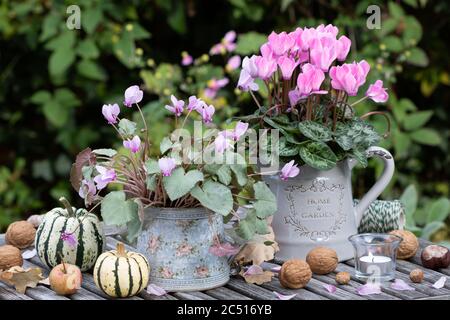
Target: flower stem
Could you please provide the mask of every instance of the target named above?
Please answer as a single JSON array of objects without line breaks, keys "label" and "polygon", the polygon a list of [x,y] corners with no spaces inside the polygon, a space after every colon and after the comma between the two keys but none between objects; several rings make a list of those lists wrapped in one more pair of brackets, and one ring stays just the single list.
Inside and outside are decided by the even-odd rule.
[{"label": "flower stem", "polygon": [[368,96],[364,96],[364,97],[352,103],[350,106],[353,106],[363,101],[368,98]]}]

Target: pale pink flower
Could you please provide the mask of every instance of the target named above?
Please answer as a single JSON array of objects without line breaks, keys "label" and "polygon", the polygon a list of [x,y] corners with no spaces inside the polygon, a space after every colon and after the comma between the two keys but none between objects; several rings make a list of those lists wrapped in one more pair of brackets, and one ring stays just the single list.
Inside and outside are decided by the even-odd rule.
[{"label": "pale pink flower", "polygon": [[179,100],[173,95],[171,95],[171,99],[172,105],[165,105],[165,108],[169,111],[173,113],[177,117],[181,116],[184,110],[184,104],[185,104],[183,100]]},{"label": "pale pink flower", "polygon": [[285,56],[281,56],[278,60],[277,62],[282,74],[283,79],[288,81],[291,77],[293,72],[297,66],[297,64],[295,60],[289,57]]},{"label": "pale pink flower", "polygon": [[124,96],[125,97],[124,104],[126,106],[131,108],[132,104],[136,104],[142,101],[143,95],[143,91],[139,89],[139,86],[135,85],[133,85],[126,89]]},{"label": "pale pink flower", "polygon": [[288,96],[290,104],[291,107],[297,104],[302,98],[307,97],[302,95],[298,89],[294,89],[294,90],[289,91]]},{"label": "pale pink flower", "polygon": [[234,141],[238,141],[241,137],[241,136],[245,134],[249,126],[249,124],[244,122],[239,121],[236,125],[235,128],[232,133],[232,137]]},{"label": "pale pink flower", "polygon": [[227,78],[217,79],[213,78],[207,82],[207,88],[206,88],[204,93],[208,98],[212,99],[216,96],[218,91],[229,83],[229,79]]},{"label": "pale pink flower", "polygon": [[168,279],[169,279],[173,278],[174,274],[173,273],[170,269],[169,267],[162,267],[160,270],[160,272],[163,278]]},{"label": "pale pink flower", "polygon": [[197,111],[202,117],[203,122],[206,124],[210,123],[212,122],[212,118],[215,112],[215,109],[213,105],[209,105],[209,106],[206,105],[202,107],[197,109]]},{"label": "pale pink flower", "polygon": [[196,273],[198,277],[203,278],[207,277],[209,275],[209,271],[208,267],[204,266],[200,266],[196,268]]},{"label": "pale pink flower", "polygon": [[357,63],[355,61],[351,64],[344,64],[340,66],[335,66],[331,67],[329,73],[332,81],[331,82],[332,87],[337,90],[343,90],[350,96],[356,96],[358,91],[359,87],[364,84],[368,73],[370,69],[370,65],[364,60]]},{"label": "pale pink flower", "polygon": [[176,250],[176,255],[177,257],[184,256],[188,255],[192,253],[193,247],[187,243],[183,243],[179,245]]},{"label": "pale pink flower", "polygon": [[79,192],[79,196],[84,199],[89,195],[93,196],[94,195],[95,195],[97,190],[96,189],[94,182],[95,181],[83,179],[80,186]]},{"label": "pale pink flower", "polygon": [[95,168],[96,170],[99,174],[98,175],[94,177],[94,181],[98,190],[104,189],[109,183],[115,181],[117,176],[115,170],[113,169],[107,169],[106,167],[97,165]]},{"label": "pale pink flower", "polygon": [[109,124],[113,124],[117,123],[117,118],[120,112],[120,109],[118,104],[104,104],[102,108],[102,113],[105,118],[108,122]]},{"label": "pale pink flower", "polygon": [[255,275],[259,275],[264,273],[264,271],[261,266],[252,264],[254,265],[252,265],[246,269],[246,271],[242,274],[245,276]]},{"label": "pale pink flower", "polygon": [[307,63],[302,66],[302,73],[300,73],[297,79],[297,90],[301,97],[305,97],[311,94],[325,94],[328,92],[320,89],[320,87],[325,78],[324,72],[319,68],[311,64]]},{"label": "pale pink flower", "polygon": [[260,48],[260,50],[261,56],[272,59],[275,59],[275,54],[272,49],[269,43],[267,42],[268,43],[264,43]]},{"label": "pale pink flower", "polygon": [[172,172],[175,168],[176,167],[176,163],[175,159],[168,157],[163,157],[158,160],[158,164],[163,176],[171,176]]},{"label": "pale pink flower", "polygon": [[273,292],[273,293],[279,301],[280,300],[290,300],[296,296],[298,295],[296,293],[291,295],[284,295],[278,292],[274,291]]},{"label": "pale pink flower", "polygon": [[60,238],[64,242],[69,246],[69,247],[74,248],[77,246],[78,242],[73,233],[70,233],[62,232]]},{"label": "pale pink flower", "polygon": [[299,169],[297,164],[295,164],[294,160],[293,160],[286,164],[285,164],[281,170],[280,178],[285,181],[289,179],[287,178],[293,178],[297,176],[300,172],[300,169]]},{"label": "pale pink flower", "polygon": [[246,70],[250,76],[250,77],[255,78],[259,77],[258,76],[258,71],[257,60],[261,58],[261,56],[252,55],[250,58],[246,57],[244,58],[242,62],[242,66],[243,70]]},{"label": "pale pink flower", "polygon": [[158,248],[160,243],[159,241],[159,237],[157,236],[153,236],[149,239],[148,244],[148,249],[147,249],[151,254],[155,253]]},{"label": "pale pink flower", "polygon": [[264,80],[268,80],[273,74],[277,69],[277,64],[275,60],[270,58],[264,57],[259,57],[255,60],[258,71],[258,77]]},{"label": "pale pink flower", "polygon": [[221,154],[226,150],[232,148],[233,144],[232,146],[230,139],[227,138],[225,133],[224,135],[221,131],[214,141],[215,147],[215,152],[219,154]]},{"label": "pale pink flower", "polygon": [[295,52],[303,50],[302,49],[302,41],[301,36],[303,32],[303,29],[299,27],[298,27],[293,31],[288,34],[294,39],[294,43],[292,48],[291,51],[295,51]]},{"label": "pale pink flower", "polygon": [[326,27],[323,23],[316,28],[316,29],[319,34],[328,34],[331,36],[335,38],[337,35],[339,31],[339,29],[335,26],[331,24],[326,25]]},{"label": "pale pink flower", "polygon": [[197,96],[190,96],[189,99],[189,101],[187,109],[190,111],[197,110],[207,105],[206,104],[202,99],[195,97]]},{"label": "pale pink flower", "polygon": [[297,41],[297,43],[300,43],[301,49],[304,51],[308,51],[313,40],[318,38],[317,35],[318,33],[316,29],[314,28],[309,28],[305,27],[302,32],[300,36],[300,41]]},{"label": "pale pink flower", "polygon": [[375,283],[369,282],[357,288],[357,293],[362,296],[374,294],[381,294],[381,287],[379,283]]},{"label": "pale pink flower", "polygon": [[276,56],[280,56],[286,53],[294,46],[295,42],[295,38],[285,32],[282,32],[278,34],[274,32],[272,32],[268,37],[268,42],[273,52]]},{"label": "pale pink flower", "polygon": [[395,281],[391,284],[391,288],[398,291],[413,291],[416,289],[407,284],[404,280],[400,279],[395,279]]},{"label": "pale pink flower", "polygon": [[248,72],[244,69],[242,69],[240,75],[237,86],[238,89],[244,91],[257,91],[259,88],[258,84],[254,82],[254,78],[252,78]]},{"label": "pale pink flower", "polygon": [[342,61],[344,61],[346,58],[350,50],[351,44],[351,40],[347,37],[343,35],[338,40],[335,45],[336,45],[337,49],[337,60]]},{"label": "pale pink flower", "polygon": [[151,294],[152,295],[158,296],[162,296],[166,294],[167,294],[166,290],[154,284],[149,284],[146,289],[147,293]]},{"label": "pale pink flower", "polygon": [[236,56],[232,56],[228,61],[225,67],[226,71],[229,72],[230,72],[238,68],[241,64],[241,57],[238,55],[234,55]]},{"label": "pale pink flower", "polygon": [[212,55],[225,54],[225,53],[234,51],[236,47],[235,38],[236,40],[236,32],[234,31],[228,31],[223,38],[220,43],[214,45],[210,50],[210,54]]},{"label": "pale pink flower", "polygon": [[387,92],[387,88],[383,88],[383,82],[382,80],[378,80],[373,84],[371,84],[366,92],[366,96],[373,100],[375,102],[379,103],[383,103],[387,101],[389,96]]},{"label": "pale pink flower", "polygon": [[337,289],[336,286],[329,284],[324,284],[323,287],[330,293],[335,293]]},{"label": "pale pink flower", "polygon": [[193,57],[190,55],[185,51],[184,50],[181,54],[182,58],[182,62],[180,63],[184,66],[187,66],[193,63]]},{"label": "pale pink flower", "polygon": [[437,289],[440,289],[444,287],[447,280],[447,277],[445,276],[443,276],[441,277],[431,286]]},{"label": "pale pink flower", "polygon": [[123,146],[128,149],[133,153],[137,153],[139,151],[141,143],[140,137],[136,135],[131,139],[127,139],[123,141]]},{"label": "pale pink flower", "polygon": [[338,40],[327,37],[315,39],[311,42],[311,49],[310,53],[311,63],[316,66],[320,68],[322,71],[327,72],[333,62],[337,57],[337,51],[334,43]]}]

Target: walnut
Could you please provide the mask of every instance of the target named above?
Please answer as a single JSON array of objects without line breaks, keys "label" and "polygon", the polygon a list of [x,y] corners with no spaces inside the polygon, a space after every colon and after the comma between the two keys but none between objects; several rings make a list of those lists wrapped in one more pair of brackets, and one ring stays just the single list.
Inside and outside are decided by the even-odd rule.
[{"label": "walnut", "polygon": [[313,273],[322,275],[330,273],[336,269],[338,261],[337,253],[333,250],[329,248],[323,247],[316,247],[309,252],[306,258],[306,262],[308,263]]},{"label": "walnut", "polygon": [[280,271],[279,278],[280,282],[283,287],[294,289],[299,289],[305,287],[310,280],[312,276],[311,270],[309,266],[305,261],[297,259],[290,259],[285,262],[282,266]]},{"label": "walnut", "polygon": [[6,234],[5,239],[6,237],[6,243],[14,246],[20,249],[26,248],[30,246],[34,243],[35,238],[36,230],[32,224],[26,221],[18,221],[9,225]]},{"label": "walnut", "polygon": [[421,283],[423,281],[424,275],[423,271],[420,269],[415,269],[410,272],[410,278],[412,282],[417,283]]},{"label": "walnut", "polygon": [[336,279],[335,279],[338,284],[340,284],[344,285],[349,283],[351,278],[351,277],[350,273],[346,272],[340,272],[336,274]]},{"label": "walnut", "polygon": [[414,256],[416,253],[419,247],[419,243],[417,238],[412,232],[405,230],[394,230],[389,233],[400,237],[403,239],[398,247],[397,256],[398,259],[408,259]]},{"label": "walnut", "polygon": [[7,270],[15,266],[22,266],[23,264],[23,259],[21,253],[19,249],[11,245],[5,245],[0,247],[0,270]]}]

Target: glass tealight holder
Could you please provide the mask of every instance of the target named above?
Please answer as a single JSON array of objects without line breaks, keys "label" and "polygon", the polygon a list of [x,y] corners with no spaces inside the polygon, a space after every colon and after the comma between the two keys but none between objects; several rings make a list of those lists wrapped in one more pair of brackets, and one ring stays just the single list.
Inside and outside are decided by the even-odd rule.
[{"label": "glass tealight holder", "polygon": [[395,235],[376,233],[365,233],[351,236],[349,239],[353,246],[355,251],[355,275],[358,279],[382,282],[389,281],[395,278],[396,262],[397,249],[400,243],[403,239]]}]

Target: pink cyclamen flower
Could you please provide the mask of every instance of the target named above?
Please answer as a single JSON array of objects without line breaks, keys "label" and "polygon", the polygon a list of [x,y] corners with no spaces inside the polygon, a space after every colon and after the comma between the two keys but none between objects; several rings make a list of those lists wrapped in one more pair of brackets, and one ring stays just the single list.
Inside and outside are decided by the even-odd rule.
[{"label": "pink cyclamen flower", "polygon": [[241,137],[241,136],[245,134],[249,126],[249,124],[244,122],[239,121],[236,125],[232,133],[232,137],[234,141],[238,141]]},{"label": "pink cyclamen flower", "polygon": [[164,157],[160,159],[159,158],[158,163],[159,167],[164,177],[165,176],[171,176],[173,170],[175,169],[176,165],[175,159],[167,157]]},{"label": "pink cyclamen flower", "polygon": [[371,84],[366,92],[366,96],[373,100],[375,102],[379,103],[383,103],[387,101],[389,96],[387,92],[387,88],[383,88],[383,82],[382,80],[378,80],[373,84]]},{"label": "pink cyclamen flower", "polygon": [[357,63],[355,61],[351,64],[344,64],[340,66],[335,66],[331,67],[329,73],[332,81],[331,82],[332,87],[337,90],[342,90],[346,92],[349,96],[356,96],[358,91],[359,87],[365,83],[367,75],[370,69],[370,65],[364,60]]},{"label": "pink cyclamen flower", "polygon": [[245,57],[242,62],[242,69],[246,71],[252,78],[257,78],[258,76],[258,70],[257,61],[261,56],[252,55],[249,59],[249,57]]},{"label": "pink cyclamen flower", "polygon": [[231,148],[232,146],[231,140],[227,138],[227,134],[225,131],[221,131],[223,132],[220,132],[214,141],[215,147],[215,152],[219,154],[221,154],[226,150]]},{"label": "pink cyclamen flower", "polygon": [[109,183],[115,181],[117,176],[116,177],[116,173],[114,169],[108,169],[105,167],[97,165],[96,168],[95,166],[97,172],[99,173],[98,175],[94,177],[94,181],[96,184],[97,189],[100,190],[104,189]]},{"label": "pink cyclamen flower", "polygon": [[300,170],[295,163],[294,160],[293,160],[288,163],[284,165],[284,166],[281,170],[280,178],[285,181],[289,178],[293,178],[297,176],[299,174]]},{"label": "pink cyclamen flower", "polygon": [[225,67],[226,71],[229,72],[230,72],[238,68],[241,64],[241,57],[237,55],[233,56],[228,60],[228,61]]},{"label": "pink cyclamen flower", "polygon": [[242,69],[240,75],[237,86],[238,89],[244,91],[257,91],[259,88],[258,84],[254,82],[254,78],[252,78],[248,72],[244,69]]},{"label": "pink cyclamen flower", "polygon": [[180,117],[184,110],[184,104],[185,104],[183,100],[179,100],[173,95],[171,95],[171,99],[172,105],[166,105],[165,108],[169,111],[175,114],[176,117]]},{"label": "pink cyclamen flower", "polygon": [[135,85],[133,85],[126,89],[124,96],[125,97],[124,104],[126,106],[131,108],[132,104],[136,104],[142,101],[143,95],[143,91],[139,89],[139,86]]},{"label": "pink cyclamen flower", "polygon": [[212,116],[214,115],[215,111],[215,110],[214,106],[210,105],[208,106],[205,104],[204,106],[198,109],[197,110],[197,111],[202,117],[204,123],[207,124],[212,122]]},{"label": "pink cyclamen flower", "polygon": [[416,289],[407,284],[404,280],[400,279],[395,279],[395,281],[391,284],[391,288],[395,290],[402,291],[413,291]]},{"label": "pink cyclamen flower", "polygon": [[91,196],[95,195],[97,190],[96,189],[94,182],[95,181],[83,179],[80,186],[79,192],[78,192],[80,197],[84,199],[88,196],[91,195]]},{"label": "pink cyclamen flower", "polygon": [[264,43],[260,48],[260,50],[261,56],[272,59],[275,59],[276,57],[276,56],[271,47],[269,43],[267,42],[268,43]]},{"label": "pink cyclamen flower", "polygon": [[105,118],[108,122],[109,124],[113,124],[117,123],[117,118],[120,112],[120,109],[118,104],[104,104],[102,108],[102,113]]},{"label": "pink cyclamen flower", "polygon": [[293,47],[295,43],[295,39],[289,34],[285,33],[287,32],[282,32],[278,34],[274,32],[272,32],[268,37],[268,42],[270,47],[275,55],[278,56],[284,55],[286,53]]},{"label": "pink cyclamen flower", "polygon": [[308,96],[311,94],[325,94],[328,92],[320,89],[320,87],[325,78],[324,72],[319,68],[311,64],[307,63],[302,66],[302,73],[300,73],[297,79],[297,87],[298,93],[301,98]]},{"label": "pink cyclamen flower", "polygon": [[133,153],[137,153],[139,151],[141,143],[139,136],[135,135],[132,139],[128,139],[123,141],[123,146],[128,149]]},{"label": "pink cyclamen flower", "polygon": [[291,77],[293,72],[297,66],[297,64],[295,60],[289,57],[285,56],[281,56],[278,60],[277,63],[281,70],[282,76],[284,80],[289,80]]},{"label": "pink cyclamen flower", "polygon": [[188,111],[198,110],[199,109],[207,105],[206,104],[203,100],[200,99],[195,96],[190,96],[189,99],[188,108],[187,106]]},{"label": "pink cyclamen flower", "polygon": [[337,41],[335,45],[337,49],[337,60],[342,61],[344,61],[346,58],[350,50],[351,45],[351,41],[348,37],[344,36],[341,36]]},{"label": "pink cyclamen flower", "polygon": [[77,246],[78,242],[73,233],[70,233],[62,232],[60,238],[64,242],[69,246],[69,247],[74,248]]},{"label": "pink cyclamen flower", "polygon": [[267,57],[258,57],[255,62],[258,70],[258,77],[264,80],[268,80],[273,74],[277,69],[277,64],[275,60]]},{"label": "pink cyclamen flower", "polygon": [[335,44],[337,40],[328,37],[324,37],[319,39],[314,39],[311,43],[311,49],[310,53],[311,63],[316,66],[320,68],[322,71],[327,72],[333,62],[337,57],[337,52]]},{"label": "pink cyclamen flower", "polygon": [[227,78],[223,78],[218,80],[214,78],[210,80],[207,83],[208,88],[206,88],[204,93],[206,97],[211,98],[209,99],[214,99],[217,94],[218,91],[229,83],[229,79]]},{"label": "pink cyclamen flower", "polygon": [[184,66],[187,66],[193,63],[193,57],[190,55],[185,51],[184,50],[181,54],[182,58],[182,62],[180,63]]},{"label": "pink cyclamen flower", "polygon": [[236,46],[235,40],[236,38],[236,32],[234,31],[228,31],[223,38],[220,43],[214,45],[210,50],[210,54],[213,55],[224,54],[227,52],[231,52],[235,50]]},{"label": "pink cyclamen flower", "polygon": [[296,105],[301,99],[307,97],[302,95],[298,89],[294,89],[294,90],[289,91],[288,96],[290,104],[291,107]]},{"label": "pink cyclamen flower", "polygon": [[369,282],[357,288],[357,293],[360,295],[364,296],[374,294],[380,294],[382,293],[381,289],[381,285],[379,283],[375,283]]}]

